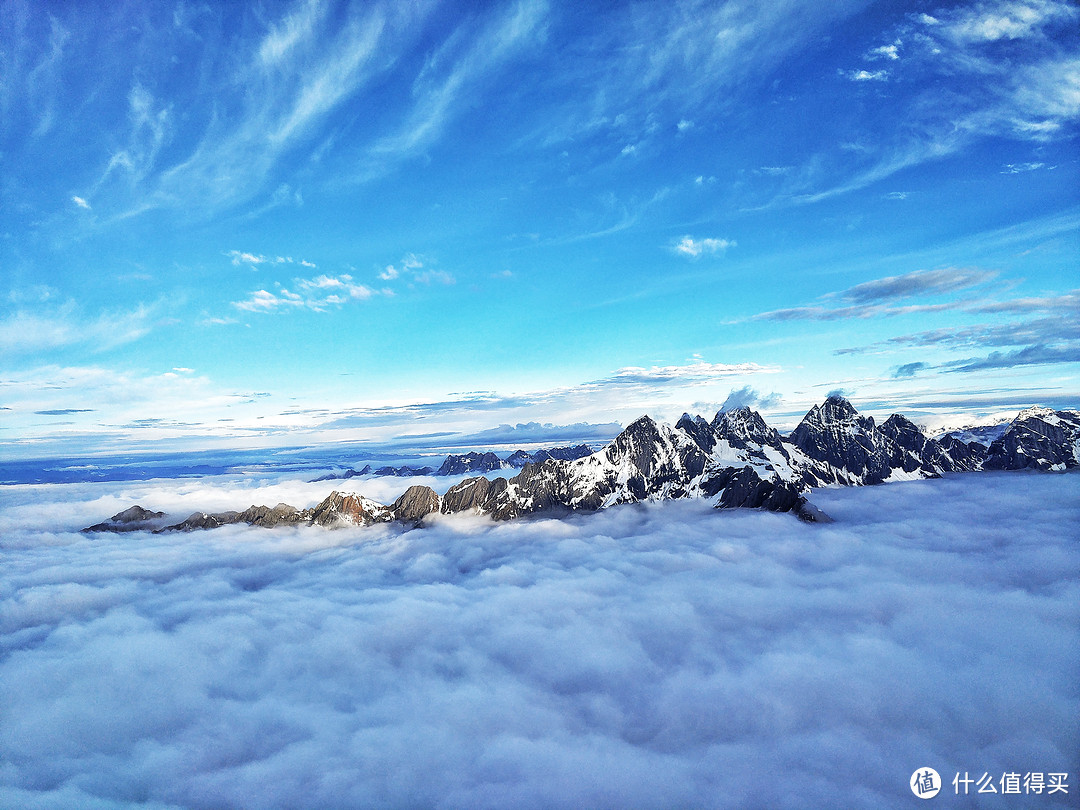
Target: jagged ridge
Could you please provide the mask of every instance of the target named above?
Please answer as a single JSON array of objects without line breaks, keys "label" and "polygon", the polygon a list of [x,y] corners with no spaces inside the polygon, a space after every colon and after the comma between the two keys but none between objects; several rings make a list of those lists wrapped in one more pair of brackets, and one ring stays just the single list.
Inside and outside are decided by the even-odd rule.
[{"label": "jagged ridge", "polygon": [[[822,485],[866,485],[898,480],[937,477],[950,472],[996,469],[1064,470],[1080,467],[1080,412],[1032,408],[1022,411],[990,447],[945,436],[941,441],[927,438],[913,422],[896,413],[878,427],[873,418],[860,415],[844,397],[832,396],[810,410],[786,440],[748,407],[718,413],[711,422],[685,414],[673,428],[643,415],[600,451],[576,458],[545,457],[527,463],[513,478],[466,478],[441,496],[428,486],[412,486],[389,507],[357,494],[334,492],[312,509],[300,510],[286,504],[253,506],[241,512],[199,513],[157,531],[186,531],[239,523],[262,526],[293,525],[366,525],[395,521],[420,526],[429,515],[474,512],[502,521],[540,512],[596,510],[623,503],[694,497],[710,499],[716,508],[755,508],[792,513],[809,522],[829,519],[807,501],[807,492]],[[154,528],[164,515],[133,507],[83,531],[126,531]],[[481,466],[503,462],[491,453],[459,456]]]}]

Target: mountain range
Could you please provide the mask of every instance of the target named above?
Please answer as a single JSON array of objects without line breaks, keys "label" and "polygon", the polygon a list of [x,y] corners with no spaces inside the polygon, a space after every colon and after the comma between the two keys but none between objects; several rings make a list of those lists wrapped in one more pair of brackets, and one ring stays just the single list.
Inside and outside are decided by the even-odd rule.
[{"label": "mountain range", "polygon": [[[872,417],[861,415],[844,397],[834,395],[812,408],[786,438],[767,424],[757,412],[745,407],[719,412],[712,420],[686,414],[672,427],[643,416],[626,427],[612,442],[594,453],[584,446],[510,456],[528,459],[514,477],[471,477],[449,488],[441,498],[430,486],[412,485],[393,504],[384,505],[358,494],[334,492],[314,507],[301,509],[285,504],[219,513],[196,512],[181,522],[167,525],[164,515],[135,506],[83,531],[184,531],[240,523],[259,526],[296,525],[344,526],[394,522],[420,526],[429,515],[471,512],[504,521],[532,514],[591,511],[625,503],[682,498],[708,498],[716,508],[752,508],[791,513],[810,523],[830,520],[806,499],[815,487],[856,486],[938,477],[946,473],[1022,469],[1061,471],[1080,467],[1080,412],[1034,407],[1022,411],[987,445],[948,434],[932,440],[907,418],[896,413],[878,425]],[[437,474],[498,470],[514,466],[490,453],[449,456]]]},{"label": "mountain range", "polygon": [[593,451],[589,446],[583,444],[573,447],[562,447],[538,450],[532,453],[519,449],[503,460],[492,452],[472,452],[448,455],[438,469],[428,466],[418,468],[409,466],[372,468],[369,464],[359,470],[349,469],[339,474],[332,474],[313,479],[312,483],[324,481],[346,479],[367,475],[405,477],[430,475],[447,476],[471,473],[484,473],[507,469],[519,469],[530,463],[537,464],[550,459],[563,460],[572,460],[590,455]]}]

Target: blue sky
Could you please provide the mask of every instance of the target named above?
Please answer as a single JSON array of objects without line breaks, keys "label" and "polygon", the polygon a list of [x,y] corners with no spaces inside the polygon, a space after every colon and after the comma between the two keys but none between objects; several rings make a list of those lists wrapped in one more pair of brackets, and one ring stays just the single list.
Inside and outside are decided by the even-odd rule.
[{"label": "blue sky", "polygon": [[930,426],[1004,414],[1033,403],[1075,407],[1080,397],[1080,204],[1077,139],[1080,118],[1080,10],[1057,0],[936,2],[492,3],[27,3],[2,1],[0,14],[0,453],[19,458],[141,449],[277,446],[344,441],[425,443],[469,437],[509,444],[601,435],[645,412],[670,421],[686,410],[710,414],[726,403],[750,403],[783,428],[835,389],[872,414],[901,410]]}]

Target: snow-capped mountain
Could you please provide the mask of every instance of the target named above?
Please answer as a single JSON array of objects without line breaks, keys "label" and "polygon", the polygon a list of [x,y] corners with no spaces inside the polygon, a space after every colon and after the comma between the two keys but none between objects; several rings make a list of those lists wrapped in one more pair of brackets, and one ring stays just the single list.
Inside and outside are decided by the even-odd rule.
[{"label": "snow-capped mountain", "polygon": [[1063,470],[1080,466],[1080,411],[1054,411],[1048,408],[1032,407],[1020,412],[999,438],[994,441],[988,449],[981,469],[1020,469]]},{"label": "snow-capped mountain", "polygon": [[[712,421],[685,413],[673,428],[643,415],[601,450],[575,459],[576,447],[563,458],[548,457],[528,462],[513,478],[468,477],[440,496],[428,486],[412,486],[389,507],[357,494],[334,492],[313,508],[300,510],[282,503],[274,507],[252,506],[242,512],[198,513],[158,531],[205,529],[236,522],[262,526],[312,524],[324,526],[359,525],[396,521],[417,525],[433,513],[450,514],[471,511],[501,521],[539,512],[591,511],[625,503],[682,498],[708,498],[716,508],[756,508],[793,513],[810,522],[829,519],[806,500],[814,486],[867,485],[899,480],[936,477],[946,473],[987,469],[1063,470],[1080,467],[1080,412],[1032,408],[1022,411],[989,448],[945,434],[940,442],[926,437],[913,422],[896,413],[878,426],[873,418],[859,414],[845,398],[833,395],[811,409],[787,438],[766,424],[760,414],[745,407],[718,413]],[[159,526],[163,515],[134,507],[84,531],[129,531]],[[468,467],[502,469],[510,465],[493,454],[472,453],[447,459]]]},{"label": "snow-capped mountain", "polygon": [[1011,423],[1009,420],[1000,423],[987,425],[970,425],[945,431],[933,437],[941,442],[948,436],[967,444],[975,441],[986,448],[1002,435]]}]

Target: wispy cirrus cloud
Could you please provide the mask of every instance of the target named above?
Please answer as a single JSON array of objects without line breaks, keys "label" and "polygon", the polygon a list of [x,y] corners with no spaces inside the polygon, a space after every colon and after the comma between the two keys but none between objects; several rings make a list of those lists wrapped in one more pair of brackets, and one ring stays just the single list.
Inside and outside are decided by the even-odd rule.
[{"label": "wispy cirrus cloud", "polygon": [[[853,162],[850,155],[818,155],[810,165],[815,171],[793,175],[785,189],[760,208],[813,203],[860,190],[907,169],[958,154],[989,138],[1003,137],[1023,142],[1046,143],[1061,137],[1080,120],[1080,50],[1074,37],[1050,38],[1076,24],[1080,11],[1072,4],[1055,0],[995,0],[911,17],[886,34],[893,43],[867,51],[867,67],[838,70],[839,77],[856,82],[881,82],[915,75],[936,77],[910,98],[895,98],[898,127],[880,132],[880,137]],[[890,62],[887,70],[879,66],[882,59]]]},{"label": "wispy cirrus cloud", "polygon": [[113,150],[83,196],[96,198],[104,215],[123,218],[157,208],[180,208],[197,217],[266,197],[260,212],[286,204],[300,204],[303,198],[294,178],[281,181],[282,159],[295,156],[298,149],[316,150],[328,136],[327,119],[348,100],[364,93],[373,77],[386,70],[421,31],[429,6],[380,3],[341,6],[305,1],[288,4],[278,16],[248,15],[241,34],[226,37],[218,28],[226,25],[227,11],[206,10],[194,28],[176,16],[172,27],[147,20],[133,48],[165,50],[185,63],[196,78],[190,89],[213,103],[194,109],[185,93],[146,74],[129,86],[126,132],[113,132]]},{"label": "wispy cirrus cloud", "polygon": [[963,268],[949,267],[936,269],[920,270],[896,276],[891,276],[858,284],[834,295],[840,298],[858,303],[886,302],[915,296],[947,293],[967,289],[988,283],[998,276],[997,272],[975,268]]},{"label": "wispy cirrus cloud", "polygon": [[609,377],[583,384],[590,388],[634,386],[661,386],[674,383],[691,385],[709,383],[723,379],[742,375],[778,372],[779,368],[775,366],[765,366],[755,363],[739,363],[735,364],[713,363],[698,359],[694,361],[679,365],[622,368]]},{"label": "wispy cirrus cloud", "polygon": [[916,347],[970,348],[984,346],[1014,346],[1029,343],[1033,344],[1059,340],[1080,340],[1080,318],[1074,314],[1066,317],[1056,316],[1001,323],[978,324],[971,326],[942,328],[897,336],[865,346],[837,350],[836,354],[855,354],[893,348]]},{"label": "wispy cirrus cloud", "polygon": [[382,136],[370,148],[359,176],[364,179],[384,173],[397,161],[418,153],[427,148],[439,137],[448,121],[470,104],[468,95],[506,63],[542,41],[549,11],[547,0],[519,0],[515,4],[502,10],[492,19],[482,21],[468,20],[428,59],[412,87],[414,102],[397,130]]},{"label": "wispy cirrus cloud", "polygon": [[1010,368],[1021,366],[1056,364],[1071,364],[1080,363],[1080,342],[1072,342],[1068,345],[1052,345],[1038,344],[1007,352],[995,351],[984,357],[951,361],[945,365],[945,370],[955,372],[966,372]]},{"label": "wispy cirrus cloud", "polygon": [[948,268],[920,270],[861,283],[844,290],[822,296],[824,303],[836,299],[844,302],[841,306],[825,303],[775,310],[753,316],[753,320],[839,320],[946,311],[963,307],[969,302],[958,300],[937,303],[899,304],[895,302],[918,297],[933,296],[969,290],[990,282],[997,276],[997,272],[976,268]]},{"label": "wispy cirrus cloud", "polygon": [[[644,134],[651,130],[647,115],[637,119],[627,111],[647,109],[664,111],[681,133],[687,131],[678,122],[695,120],[702,110],[718,104],[717,90],[744,82],[752,84],[792,52],[797,51],[832,24],[858,11],[865,3],[855,0],[824,4],[797,0],[781,0],[766,4],[742,0],[713,4],[678,2],[659,6],[619,7],[605,15],[606,26],[588,35],[588,51],[608,54],[604,60],[585,60],[563,66],[555,92],[572,100],[563,106],[557,106],[552,117],[534,136],[539,143],[554,145],[613,134],[625,135],[628,127]],[[590,88],[583,97],[579,88]]]},{"label": "wispy cirrus cloud", "polygon": [[[1080,363],[1080,292],[1074,291],[1063,295],[1019,298],[1010,300],[966,304],[963,308],[967,313],[1005,316],[1024,314],[1041,316],[1013,321],[1009,320],[958,327],[946,327],[893,337],[864,346],[839,349],[834,353],[841,355],[901,351],[905,349],[979,350],[988,351],[986,355],[945,361],[936,365],[921,361],[902,364],[894,371],[893,377],[911,376],[916,372],[933,368],[945,371],[969,372],[1021,366]],[[1018,347],[1004,351],[999,347]]]},{"label": "wispy cirrus cloud", "polygon": [[1027,39],[1040,36],[1047,26],[1074,21],[1079,16],[1076,7],[1058,0],[998,0],[998,2],[985,2],[938,11],[931,17],[924,15],[922,20],[938,35],[961,44],[978,44],[1009,40]]},{"label": "wispy cirrus cloud", "polygon": [[[429,266],[429,260],[413,253],[408,253],[396,264],[386,265],[384,269],[378,273],[379,279],[390,284],[397,283],[404,283],[411,286],[417,284],[425,286],[433,284],[452,285],[456,283],[455,277],[449,272]],[[387,288],[393,290],[392,286]]]},{"label": "wispy cirrus cloud", "polygon": [[80,345],[92,351],[103,351],[134,342],[150,333],[158,316],[158,306],[149,304],[140,304],[127,311],[104,311],[95,315],[89,314],[72,299],[55,306],[39,306],[34,309],[18,309],[0,320],[0,349],[15,356],[51,351]]}]

